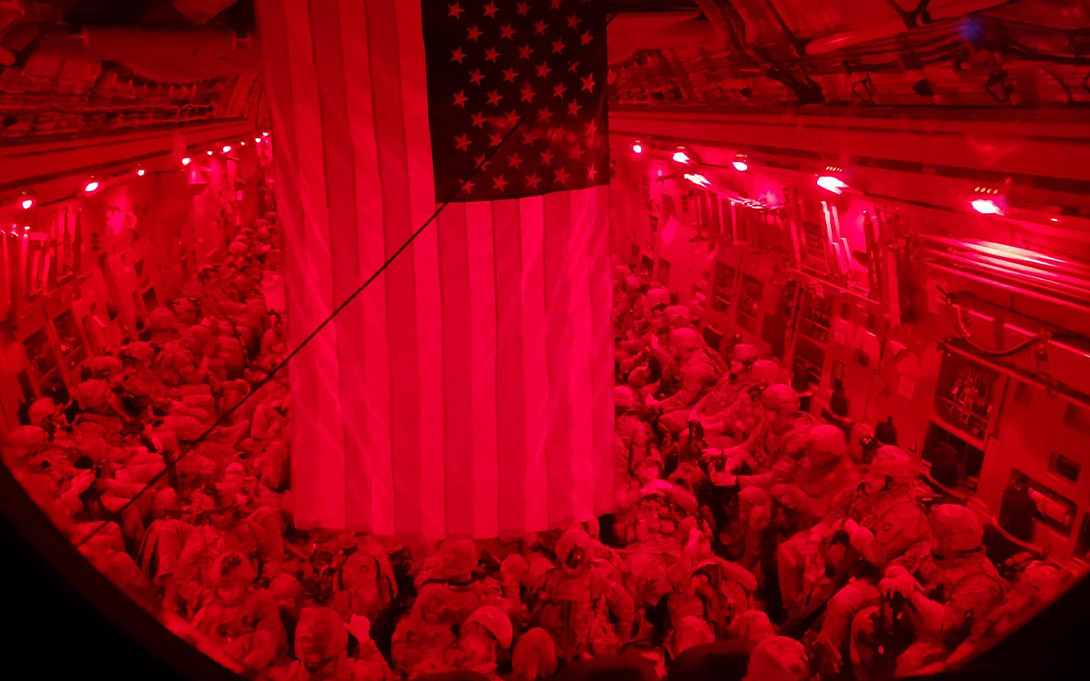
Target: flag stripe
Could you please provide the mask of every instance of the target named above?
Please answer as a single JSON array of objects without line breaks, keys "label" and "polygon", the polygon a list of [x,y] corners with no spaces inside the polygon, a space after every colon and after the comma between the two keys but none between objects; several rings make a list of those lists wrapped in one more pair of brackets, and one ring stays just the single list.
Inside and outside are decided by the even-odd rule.
[{"label": "flag stripe", "polygon": [[[442,453],[444,433],[442,377],[441,308],[438,264],[440,256],[436,229],[428,229],[419,236],[412,246],[416,279],[417,295],[416,303],[421,411],[421,460],[420,467],[423,532],[427,538],[439,538],[445,534],[444,469]],[[413,28],[421,26],[421,8],[418,2],[396,2],[397,18],[396,22],[401,70],[402,100],[410,186],[424,186],[434,181],[430,148],[423,35],[420,30]],[[410,192],[411,228],[424,224],[435,210],[435,203],[428,192]]]},{"label": "flag stripe", "polygon": [[[272,107],[273,122],[276,133],[274,152],[278,186],[295,182],[298,175],[296,160],[297,149],[294,111],[291,104],[294,100],[290,71],[290,60],[286,50],[265,50],[268,72],[284,74],[277,82],[280,92],[279,102],[284,105]],[[303,257],[293,256],[285,259],[285,273],[287,281],[286,298],[289,308],[287,323],[287,337],[289,345],[296,346],[308,333],[306,307],[308,296],[304,286],[295,282],[305,282],[302,267]],[[305,525],[316,521],[319,515],[313,508],[311,493],[319,489],[319,468],[310,460],[300,457],[292,457],[292,485],[299,497],[294,513],[296,522]],[[314,390],[313,352],[305,348],[292,360],[293,410],[295,419],[308,422],[314,419],[313,401],[308,397]],[[279,203],[283,225],[285,253],[303,253],[305,248],[305,228],[301,195],[295,192],[279,192]],[[276,0],[264,0],[269,10],[261,13],[261,30],[266,39],[280,45],[287,45],[288,33],[283,9]],[[296,445],[299,436],[296,430]]]},{"label": "flag stripe", "polygon": [[[350,13],[343,16],[342,31],[348,31],[345,41],[347,78],[362,95],[355,101],[352,138],[357,160],[357,194],[359,205],[357,224],[370,227],[362,230],[360,258],[365,276],[377,271],[385,259],[385,216],[387,209],[383,200],[379,162],[380,154],[375,121],[375,83],[372,77],[372,57],[369,41],[359,39],[359,34],[369,35],[374,18],[367,9],[368,0],[343,0]],[[387,335],[387,279],[379,276],[363,294],[364,338],[365,392],[367,401],[366,432],[367,463],[360,467],[360,474],[371,474],[358,482],[371,487],[372,503],[368,511],[373,532],[384,535],[394,535],[394,485],[392,463],[393,442],[391,436],[392,409],[390,389],[390,346]]]},{"label": "flag stripe", "polygon": [[[315,33],[326,38],[313,41],[314,65],[319,77],[320,109],[323,131],[322,142],[328,223],[330,227],[350,223],[356,216],[354,162],[351,146],[337,142],[349,137],[344,65],[345,61],[335,14],[316,10],[318,4],[310,0],[310,19]],[[362,423],[356,416],[363,413],[363,397],[357,386],[362,385],[362,366],[352,358],[358,349],[349,343],[335,343],[336,338],[361,338],[360,319],[353,315],[339,315],[335,320],[334,344],[338,382],[334,384],[342,411],[342,432],[341,437],[343,461],[331,460],[328,475],[335,480],[323,491],[337,507],[331,511],[348,522],[347,508],[354,503],[355,492],[347,487],[343,472],[348,461],[360,458],[359,444],[363,442]],[[360,280],[358,261],[358,234],[353,231],[335,235],[331,232],[324,251],[330,259],[329,273],[332,279],[330,304],[334,305],[350,295]],[[338,244],[336,249],[330,247],[335,238]],[[339,498],[333,498],[339,488]]]},{"label": "flag stripe", "polygon": [[[352,417],[346,421],[356,427],[345,432],[360,439],[344,443],[344,502],[346,506],[346,527],[352,530],[375,531],[374,490],[384,486],[374,471],[373,459],[388,459],[389,441],[378,437],[387,433],[389,407],[376,404],[377,400],[389,396],[383,391],[366,390],[368,374],[374,376],[373,365],[385,366],[386,357],[385,344],[373,344],[372,332],[367,320],[386,313],[375,313],[375,306],[385,301],[385,282],[377,281],[358,300],[341,312],[341,316],[352,320],[346,338],[355,340],[349,346],[350,352],[339,357],[342,363],[342,397],[353,392],[360,396],[346,403],[346,410]],[[366,30],[367,19],[362,0],[339,0],[339,37],[343,59],[344,103],[348,112],[347,129],[341,146],[352,152],[352,183],[350,188],[355,209],[352,219],[357,224],[373,223],[383,210],[372,192],[366,190],[367,179],[373,177],[378,162],[374,143],[371,104],[371,83],[370,64],[365,43],[354,36],[356,29]],[[377,230],[353,230],[354,238],[337,244],[336,252],[355,264],[356,283],[369,276],[377,267],[374,261],[380,252],[369,235]]]},{"label": "flag stripe", "polygon": [[[396,453],[392,458],[395,532],[399,534],[417,534],[421,532],[420,481],[420,410],[417,324],[415,312],[416,291],[413,259],[410,252],[394,261],[387,270],[387,334],[390,350],[391,437]],[[407,154],[401,94],[401,76],[398,60],[391,55],[398,55],[398,36],[392,28],[396,19],[395,0],[368,0],[368,38],[371,49],[371,72],[374,89],[375,136],[379,144],[379,172],[384,208],[385,255],[388,259],[412,234]]]},{"label": "flag stripe", "polygon": [[602,515],[613,509],[614,493],[612,484],[613,464],[611,457],[600,454],[611,450],[614,436],[613,389],[614,383],[614,342],[611,316],[600,311],[613,309],[610,263],[610,230],[606,228],[609,212],[609,187],[595,187],[585,191],[593,198],[593,214],[588,217],[591,221],[589,252],[589,274],[590,300],[596,305],[592,319],[591,383],[593,417],[591,439],[593,443],[594,461],[593,478],[596,482],[594,493],[595,515]]},{"label": "flag stripe", "polygon": [[465,204],[452,204],[441,213],[437,227],[440,252],[440,282],[442,305],[443,393],[445,406],[444,445],[446,492],[446,525],[448,536],[474,537],[473,442],[473,429],[471,345],[468,239]]},{"label": "flag stripe", "polygon": [[[337,386],[339,382],[337,364],[324,358],[336,356],[336,328],[328,326],[307,348],[315,376],[312,393],[304,397],[317,405],[331,404],[316,426],[316,442],[320,459],[317,482],[323,493],[315,498],[313,512],[337,522],[342,515],[343,491],[343,430]],[[322,151],[323,141],[321,136],[316,140],[299,146],[297,158],[300,188],[303,195],[314,199],[306,203],[303,215],[306,259],[303,263],[303,274],[310,290],[307,294],[309,302],[305,328],[314,328],[332,309],[329,253],[330,225],[326,201]],[[297,139],[303,139],[305,130],[321,130],[320,110],[310,103],[319,101],[307,3],[286,2],[284,6],[287,24],[296,28],[289,32],[287,48],[291,66],[291,77],[295,96],[295,120]]]},{"label": "flag stripe", "polygon": [[570,205],[568,193],[554,193],[544,197],[544,263],[547,336],[547,361],[550,391],[549,398],[547,447],[546,452],[549,494],[548,503],[550,523],[566,523],[571,521],[574,515],[572,496],[573,485],[571,459],[571,414],[570,393],[572,349],[572,332],[567,305],[570,288],[567,277]]},{"label": "flag stripe", "polygon": [[524,391],[522,367],[520,220],[519,200],[492,201],[492,234],[494,243],[497,349],[497,435],[500,481],[508,481],[498,487],[500,535],[508,537],[520,534],[524,526],[523,511],[525,488],[516,483],[524,479],[526,467],[524,413],[522,398]]},{"label": "flag stripe", "polygon": [[473,330],[471,346],[473,425],[473,483],[475,511],[474,525],[476,536],[496,536],[498,528],[497,478],[498,474],[496,379],[496,325],[494,259],[491,210],[488,203],[474,203],[466,205],[469,267],[470,313],[470,325]]},{"label": "flag stripe", "polygon": [[569,286],[568,309],[573,344],[570,368],[569,398],[571,406],[571,465],[575,488],[573,513],[577,521],[584,522],[595,518],[593,510],[593,493],[594,477],[591,462],[593,400],[590,365],[592,359],[589,280],[586,254],[589,249],[589,234],[595,227],[593,220],[595,210],[593,189],[568,192],[570,212],[567,223],[580,228],[571,228],[567,247],[566,280]]},{"label": "flag stripe", "polygon": [[541,531],[549,528],[548,501],[548,469],[546,463],[546,439],[550,388],[547,363],[545,297],[543,257],[544,217],[544,203],[541,197],[520,199],[521,275],[521,318],[522,322],[525,422],[525,455],[526,459],[525,484],[526,495],[525,526],[528,531]]}]

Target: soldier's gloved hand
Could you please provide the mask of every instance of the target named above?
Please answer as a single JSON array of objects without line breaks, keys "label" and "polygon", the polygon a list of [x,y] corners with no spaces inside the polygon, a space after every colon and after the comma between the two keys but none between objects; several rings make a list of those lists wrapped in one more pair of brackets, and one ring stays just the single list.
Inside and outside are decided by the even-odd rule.
[{"label": "soldier's gloved hand", "polygon": [[722,450],[715,448],[709,448],[704,450],[702,457],[705,461],[713,462],[717,461],[721,461],[725,459],[725,456]]},{"label": "soldier's gloved hand", "polygon": [[771,487],[770,494],[782,504],[789,508],[796,509],[800,504],[800,499],[802,492],[794,484],[779,484]]},{"label": "soldier's gloved hand", "polygon": [[862,540],[871,533],[870,532],[851,519],[845,521],[842,529],[847,535],[850,542],[854,544]]},{"label": "soldier's gloved hand", "polygon": [[644,494],[649,494],[657,492],[665,492],[670,490],[674,487],[669,482],[660,479],[656,479],[645,485],[640,491]]},{"label": "soldier's gloved hand", "polygon": [[716,472],[712,474],[712,480],[715,485],[719,487],[735,487],[738,483],[737,477],[731,473],[724,472],[722,473]]},{"label": "soldier's gloved hand", "polygon": [[894,576],[885,578],[880,581],[879,587],[883,597],[889,599],[898,594],[907,598],[915,591],[918,585],[917,581],[908,574],[899,574]]},{"label": "soldier's gloved hand", "polygon": [[90,470],[84,470],[76,476],[70,482],[70,486],[69,491],[73,494],[81,494],[87,490],[94,482],[96,478],[94,472]]}]

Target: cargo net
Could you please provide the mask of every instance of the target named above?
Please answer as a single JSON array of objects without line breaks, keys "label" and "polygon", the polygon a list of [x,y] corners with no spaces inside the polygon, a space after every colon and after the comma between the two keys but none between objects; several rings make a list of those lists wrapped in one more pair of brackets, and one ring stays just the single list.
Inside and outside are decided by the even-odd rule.
[{"label": "cargo net", "polygon": [[29,407],[28,423],[9,434],[2,457],[29,494],[97,568],[174,632],[225,666],[248,677],[279,679],[396,679],[462,669],[522,681],[548,678],[602,656],[644,678],[680,677],[713,656],[753,679],[866,678],[935,670],[967,659],[996,641],[1060,592],[1067,573],[963,505],[965,498],[933,482],[897,444],[896,427],[886,420],[862,443],[842,408],[826,422],[813,416],[781,367],[752,346],[725,339],[713,350],[697,330],[704,304],[672,305],[670,293],[623,265],[615,267],[616,406],[616,512],[592,524],[504,541],[401,543],[352,532],[302,532],[293,527],[289,484],[291,396],[283,365],[289,353],[275,293],[280,261],[278,220],[274,214],[241,231],[220,261],[201,269],[174,301],[150,314],[145,338],[81,363],[82,380],[68,405],[41,398]]}]

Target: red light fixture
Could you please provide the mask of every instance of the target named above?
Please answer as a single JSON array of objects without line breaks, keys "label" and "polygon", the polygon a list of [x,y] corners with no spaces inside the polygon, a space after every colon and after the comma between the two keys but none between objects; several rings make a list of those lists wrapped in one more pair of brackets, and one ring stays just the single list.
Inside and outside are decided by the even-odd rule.
[{"label": "red light fixture", "polygon": [[671,159],[675,162],[683,165],[687,165],[691,163],[691,159],[682,146],[675,151]]},{"label": "red light fixture", "polygon": [[262,138],[260,137],[255,137],[254,140],[254,142],[258,144],[262,142]]},{"label": "red light fixture", "polygon": [[265,131],[267,132],[262,132],[262,137],[267,137],[269,136],[269,132]]},{"label": "red light fixture", "polygon": [[87,182],[84,187],[84,192],[88,194],[92,194],[97,191],[100,187],[100,182],[92,177]]},{"label": "red light fixture", "polygon": [[232,149],[231,145],[224,145],[222,148],[222,152],[226,154],[227,153],[229,153]]},{"label": "red light fixture", "polygon": [[700,174],[690,174],[686,173],[683,177],[697,186],[705,188],[711,185],[707,178]]},{"label": "red light fixture", "polygon": [[209,150],[205,152],[208,156],[212,156],[214,152],[211,150]]},{"label": "red light fixture", "polygon": [[191,158],[189,157],[183,157],[181,160],[181,164],[184,166],[188,166],[191,162]]},{"label": "red light fixture", "polygon": [[142,177],[146,174],[146,171],[142,168],[138,168],[136,172],[137,176]]},{"label": "red light fixture", "polygon": [[632,145],[632,152],[638,155],[642,155],[644,150],[642,144],[638,139]]},{"label": "red light fixture", "polygon": [[1002,209],[991,199],[985,199],[984,198],[971,200],[971,204],[972,208],[979,213],[987,215],[1002,215],[1003,213]]},{"label": "red light fixture", "polygon": [[970,201],[970,206],[977,212],[983,215],[996,215],[1000,216],[1004,215],[1005,202],[997,189],[979,186],[974,189],[974,196]]},{"label": "red light fixture", "polygon": [[736,171],[741,172],[747,172],[749,168],[748,161],[748,157],[743,154],[737,154],[735,159],[732,163],[732,165]]},{"label": "red light fixture", "polygon": [[818,176],[816,180],[816,185],[830,192],[838,195],[842,194],[844,189],[847,189],[849,185],[839,177],[843,172],[843,168],[832,166],[827,166],[823,174]]},{"label": "red light fixture", "polygon": [[831,176],[819,176],[816,181],[817,186],[838,195],[842,194],[844,189],[848,187],[848,185],[838,178]]},{"label": "red light fixture", "polygon": [[35,199],[27,192],[23,192],[20,199],[19,204],[23,210],[28,210],[32,208],[35,204]]}]

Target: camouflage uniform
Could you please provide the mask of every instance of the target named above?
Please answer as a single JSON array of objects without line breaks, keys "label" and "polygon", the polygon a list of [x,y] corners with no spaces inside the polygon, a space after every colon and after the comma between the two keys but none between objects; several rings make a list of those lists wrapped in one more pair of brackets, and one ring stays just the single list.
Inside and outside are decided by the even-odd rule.
[{"label": "camouflage uniform", "polygon": [[582,530],[567,530],[558,541],[556,550],[558,566],[546,573],[535,589],[536,604],[531,617],[533,624],[547,630],[555,639],[557,656],[563,659],[572,660],[594,655],[615,654],[629,637],[635,616],[634,606],[631,598],[619,584],[609,578],[591,562],[591,539]]}]

